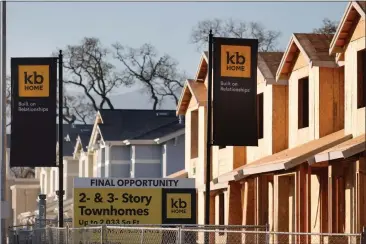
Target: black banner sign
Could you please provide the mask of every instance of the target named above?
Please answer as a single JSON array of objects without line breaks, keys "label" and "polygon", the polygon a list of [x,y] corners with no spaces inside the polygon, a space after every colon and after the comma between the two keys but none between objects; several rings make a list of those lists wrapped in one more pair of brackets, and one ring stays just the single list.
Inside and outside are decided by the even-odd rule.
[{"label": "black banner sign", "polygon": [[11,58],[11,84],[12,88],[11,125],[11,134],[10,167],[56,167],[56,112],[57,66],[57,58]]},{"label": "black banner sign", "polygon": [[214,42],[213,59],[213,145],[232,146],[258,146],[256,101],[257,89],[257,63],[258,43],[257,39],[212,38]]}]

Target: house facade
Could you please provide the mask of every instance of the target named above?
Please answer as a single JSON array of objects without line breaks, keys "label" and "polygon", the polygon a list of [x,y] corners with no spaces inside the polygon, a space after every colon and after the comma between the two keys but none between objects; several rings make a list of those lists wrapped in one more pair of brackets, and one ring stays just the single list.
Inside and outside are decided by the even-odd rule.
[{"label": "house facade", "polygon": [[[97,114],[94,125],[64,125],[64,161],[64,208],[65,218],[72,218],[73,212],[73,178],[78,177],[118,177],[122,178],[143,177],[153,178],[168,177],[183,177],[185,172],[184,163],[185,130],[184,118],[179,118],[175,115],[175,111],[165,110],[100,110]],[[37,194],[42,193],[47,195],[47,219],[57,218],[58,212],[58,197],[55,193],[58,189],[58,168],[36,168],[36,178],[39,182]],[[18,213],[19,218],[24,222],[34,222],[37,215],[37,209],[23,213]]]},{"label": "house facade", "polygon": [[[291,232],[323,232],[358,233],[366,223],[364,179],[365,143],[365,38],[365,2],[353,1],[349,3],[335,35],[330,35],[307,33],[296,33],[292,35],[286,51],[276,59],[271,53],[258,53],[257,107],[258,117],[258,147],[213,147],[211,165],[212,172],[205,172],[206,165],[207,83],[207,52],[202,55],[195,79],[186,81],[177,109],[177,114],[186,115],[186,165],[189,177],[195,178],[198,189],[198,224],[204,224],[204,181],[206,173],[211,174],[210,224],[269,225],[272,231]],[[281,241],[292,243],[306,240],[293,236]],[[216,235],[216,238],[230,240],[230,236]],[[272,236],[274,243],[285,237]]]},{"label": "house facade", "polygon": [[88,146],[87,150],[89,155],[94,155],[88,159],[94,160],[93,163],[89,163],[89,169],[93,166],[93,175],[96,177],[124,177],[128,178],[149,177],[166,177],[171,174],[184,170],[184,149],[185,144],[184,131],[184,118],[180,119],[175,115],[175,111],[167,110],[101,110],[98,114]]}]

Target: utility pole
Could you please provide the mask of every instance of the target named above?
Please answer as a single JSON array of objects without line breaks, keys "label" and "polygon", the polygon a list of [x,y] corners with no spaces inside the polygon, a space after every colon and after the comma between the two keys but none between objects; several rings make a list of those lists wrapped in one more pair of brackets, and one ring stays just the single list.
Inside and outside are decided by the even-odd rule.
[{"label": "utility pole", "polygon": [[[0,112],[1,119],[0,126],[0,132],[1,136],[0,143],[0,152],[1,158],[0,173],[1,203],[1,211],[10,211],[4,208],[3,203],[6,199],[6,171],[7,167],[6,162],[6,147],[5,143],[6,133],[6,1],[1,1],[1,31],[0,36],[1,46],[0,50],[1,64],[1,88],[0,97],[1,101]],[[4,216],[1,216],[0,227],[1,236],[0,243],[6,243],[6,231],[5,220]]]}]

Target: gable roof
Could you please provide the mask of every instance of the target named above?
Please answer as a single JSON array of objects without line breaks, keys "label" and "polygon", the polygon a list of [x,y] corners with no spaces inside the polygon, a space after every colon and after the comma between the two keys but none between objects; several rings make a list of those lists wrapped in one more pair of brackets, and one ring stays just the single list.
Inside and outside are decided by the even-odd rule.
[{"label": "gable roof", "polygon": [[98,126],[102,135],[104,141],[121,141],[125,140],[130,139],[143,134],[161,127],[161,126],[169,124],[175,121],[180,121],[176,115],[174,110],[149,110],[127,109],[119,109],[111,110],[103,109],[99,111],[102,121]]},{"label": "gable roof", "polygon": [[350,36],[353,32],[357,22],[360,18],[365,20],[366,5],[366,1],[350,1],[346,8],[336,32],[331,42],[329,50],[330,54],[340,53],[344,53],[344,48],[348,43]]},{"label": "gable roof", "polygon": [[291,38],[286,50],[283,56],[280,64],[276,74],[276,80],[283,79],[288,79],[288,75],[290,74],[300,52],[307,60],[311,66],[328,67],[337,67],[335,60],[335,56],[328,53],[330,43],[334,35],[326,34],[300,33],[294,33]]},{"label": "gable roof", "polygon": [[[284,53],[282,52],[258,52],[258,68],[259,70],[262,74],[265,79],[266,84],[275,84],[276,73],[282,59]],[[287,84],[287,80],[282,83]]]},{"label": "gable roof", "polygon": [[87,150],[90,139],[91,138],[92,130],[90,130],[90,131],[78,134],[75,144],[73,153],[73,157],[76,158],[79,153],[82,152],[86,152]]},{"label": "gable roof", "polygon": [[172,133],[176,132],[185,128],[185,125],[179,122],[181,121],[177,120],[167,124],[163,125],[157,128],[150,131],[148,131],[140,135],[138,135],[129,139],[138,140],[151,140],[163,137]]},{"label": "gable roof", "polygon": [[199,106],[203,106],[207,100],[207,89],[204,83],[203,82],[199,82],[195,80],[187,79],[189,80],[186,80],[185,84],[182,90],[181,96],[178,103],[176,111],[177,116],[178,115],[183,115],[185,114],[190,102],[192,97],[194,98],[198,105]]},{"label": "gable roof", "polygon": [[197,72],[196,73],[195,80],[199,81],[204,82],[206,76],[208,71],[208,51],[204,51],[201,55],[200,61]]},{"label": "gable roof", "polygon": [[[184,115],[187,109],[192,98],[193,97],[199,106],[203,106],[207,101],[207,88],[203,81],[207,74],[207,68],[208,52],[203,52],[200,63],[198,71],[196,75],[196,79],[187,79],[184,86],[182,90],[181,96],[178,103],[176,113],[178,115]],[[275,83],[275,76],[278,67],[284,52],[259,52],[258,55],[258,67],[265,79],[268,84]],[[283,84],[287,84],[286,81],[282,81]],[[278,81],[276,84],[281,84]]]},{"label": "gable roof", "polygon": [[[77,141],[78,136],[81,135],[88,135],[90,136],[93,126],[93,125],[74,124],[72,125],[67,124],[63,124],[63,156],[73,156],[74,151]],[[58,132],[57,135],[57,141],[58,139]],[[56,127],[58,128],[58,124]]]}]

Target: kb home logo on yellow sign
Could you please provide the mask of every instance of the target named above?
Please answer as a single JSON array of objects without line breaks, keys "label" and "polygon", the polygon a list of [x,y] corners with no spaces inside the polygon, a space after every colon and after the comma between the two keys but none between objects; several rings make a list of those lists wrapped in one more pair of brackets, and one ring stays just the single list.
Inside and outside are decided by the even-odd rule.
[{"label": "kb home logo on yellow sign", "polygon": [[49,65],[21,65],[18,67],[19,71],[18,79],[19,89],[19,97],[49,97]]},{"label": "kb home logo on yellow sign", "polygon": [[221,45],[221,76],[228,77],[234,77],[251,78],[251,46],[241,46],[225,45]]},{"label": "kb home logo on yellow sign", "polygon": [[187,193],[168,193],[167,196],[167,218],[172,219],[190,219],[191,217],[191,194]]}]

